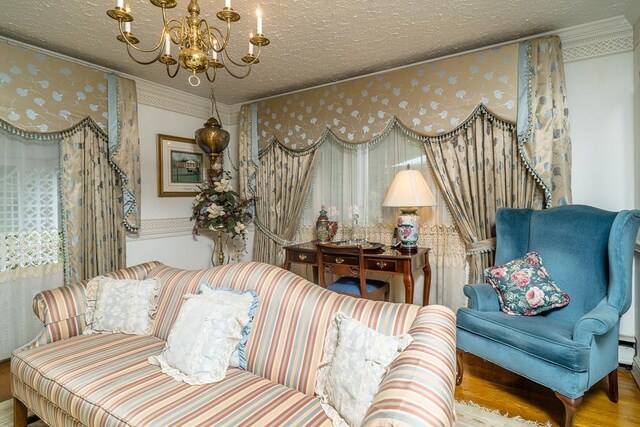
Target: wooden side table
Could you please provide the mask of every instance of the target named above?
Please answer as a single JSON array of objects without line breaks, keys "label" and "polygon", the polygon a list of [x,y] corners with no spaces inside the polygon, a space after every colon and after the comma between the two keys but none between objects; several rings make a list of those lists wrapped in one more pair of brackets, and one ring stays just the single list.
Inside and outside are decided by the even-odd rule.
[{"label": "wooden side table", "polygon": [[[398,275],[402,275],[405,292],[405,302],[413,303],[414,289],[413,271],[422,269],[424,273],[424,284],[423,305],[428,305],[431,280],[431,270],[429,262],[429,248],[420,248],[410,253],[386,247],[383,251],[367,253],[365,256],[366,268],[365,272],[380,272]],[[318,283],[318,267],[316,246],[314,242],[306,242],[295,245],[285,246],[285,259],[284,268],[289,270],[292,263],[299,263],[312,266],[314,283]]]}]

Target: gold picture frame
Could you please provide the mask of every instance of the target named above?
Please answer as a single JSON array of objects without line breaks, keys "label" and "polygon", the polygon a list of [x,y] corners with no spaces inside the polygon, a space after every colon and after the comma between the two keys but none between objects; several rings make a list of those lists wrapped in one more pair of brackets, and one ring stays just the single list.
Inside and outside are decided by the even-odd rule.
[{"label": "gold picture frame", "polygon": [[194,139],[158,134],[157,139],[158,171],[158,197],[192,197],[200,193],[198,186],[203,184],[206,178],[206,171],[208,167],[208,158],[196,144]]}]

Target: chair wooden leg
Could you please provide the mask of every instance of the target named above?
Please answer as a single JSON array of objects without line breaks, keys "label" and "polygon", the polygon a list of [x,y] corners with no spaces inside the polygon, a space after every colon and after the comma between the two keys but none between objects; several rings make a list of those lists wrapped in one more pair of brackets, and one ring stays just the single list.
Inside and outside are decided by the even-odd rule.
[{"label": "chair wooden leg", "polygon": [[18,399],[14,397],[13,400],[13,423],[14,427],[27,427],[28,423],[27,418],[27,407]]},{"label": "chair wooden leg", "polygon": [[618,371],[619,370],[615,369],[609,373],[608,378],[609,394],[609,398],[611,402],[616,403],[618,402]]},{"label": "chair wooden leg", "polygon": [[464,370],[463,365],[463,361],[464,351],[460,350],[461,349],[456,349],[456,366],[457,370],[456,379],[456,385],[458,386],[462,383]]},{"label": "chair wooden leg", "polygon": [[576,413],[583,400],[583,395],[576,398],[570,398],[555,391],[555,394],[562,402],[565,408],[565,427],[572,427],[575,419]]}]

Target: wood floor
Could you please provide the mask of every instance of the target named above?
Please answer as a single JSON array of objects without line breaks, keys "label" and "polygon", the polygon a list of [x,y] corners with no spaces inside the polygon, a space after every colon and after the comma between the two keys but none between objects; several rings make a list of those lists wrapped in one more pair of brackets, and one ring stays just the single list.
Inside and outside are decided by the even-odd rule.
[{"label": "wood floor", "polygon": [[[508,412],[511,416],[519,415],[524,418],[541,422],[551,421],[553,425],[562,425],[564,418],[564,410],[561,402],[557,399],[552,391],[471,355],[466,354],[463,384],[456,388],[456,400],[470,400],[485,407],[498,410],[503,413]],[[608,400],[606,383],[602,382],[593,387],[585,396],[575,422],[576,427],[640,426],[640,392],[629,371],[619,368],[619,404],[614,404]],[[0,362],[0,402],[11,398],[9,362]]]},{"label": "wood floor", "polygon": [[[472,355],[465,353],[464,375],[462,384],[456,388],[455,399],[460,400],[470,400],[482,406],[528,419],[543,422],[549,421],[555,426],[564,424],[564,407],[551,390],[541,386]],[[579,427],[640,426],[640,392],[629,370],[621,368],[618,370],[619,384],[619,402],[615,404],[609,401],[607,393],[608,388],[605,380],[593,386],[585,395],[581,406],[577,413],[574,426]]]}]

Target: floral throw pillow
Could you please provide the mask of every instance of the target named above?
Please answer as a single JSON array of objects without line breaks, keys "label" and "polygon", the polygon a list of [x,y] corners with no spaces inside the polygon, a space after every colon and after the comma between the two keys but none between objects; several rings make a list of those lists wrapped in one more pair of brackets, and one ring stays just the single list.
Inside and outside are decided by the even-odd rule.
[{"label": "floral throw pillow", "polygon": [[497,293],[501,310],[506,314],[532,316],[554,308],[566,306],[570,300],[569,296],[556,285],[543,266],[541,256],[536,252],[530,252],[522,258],[518,258],[502,265],[486,268],[485,277]]}]

